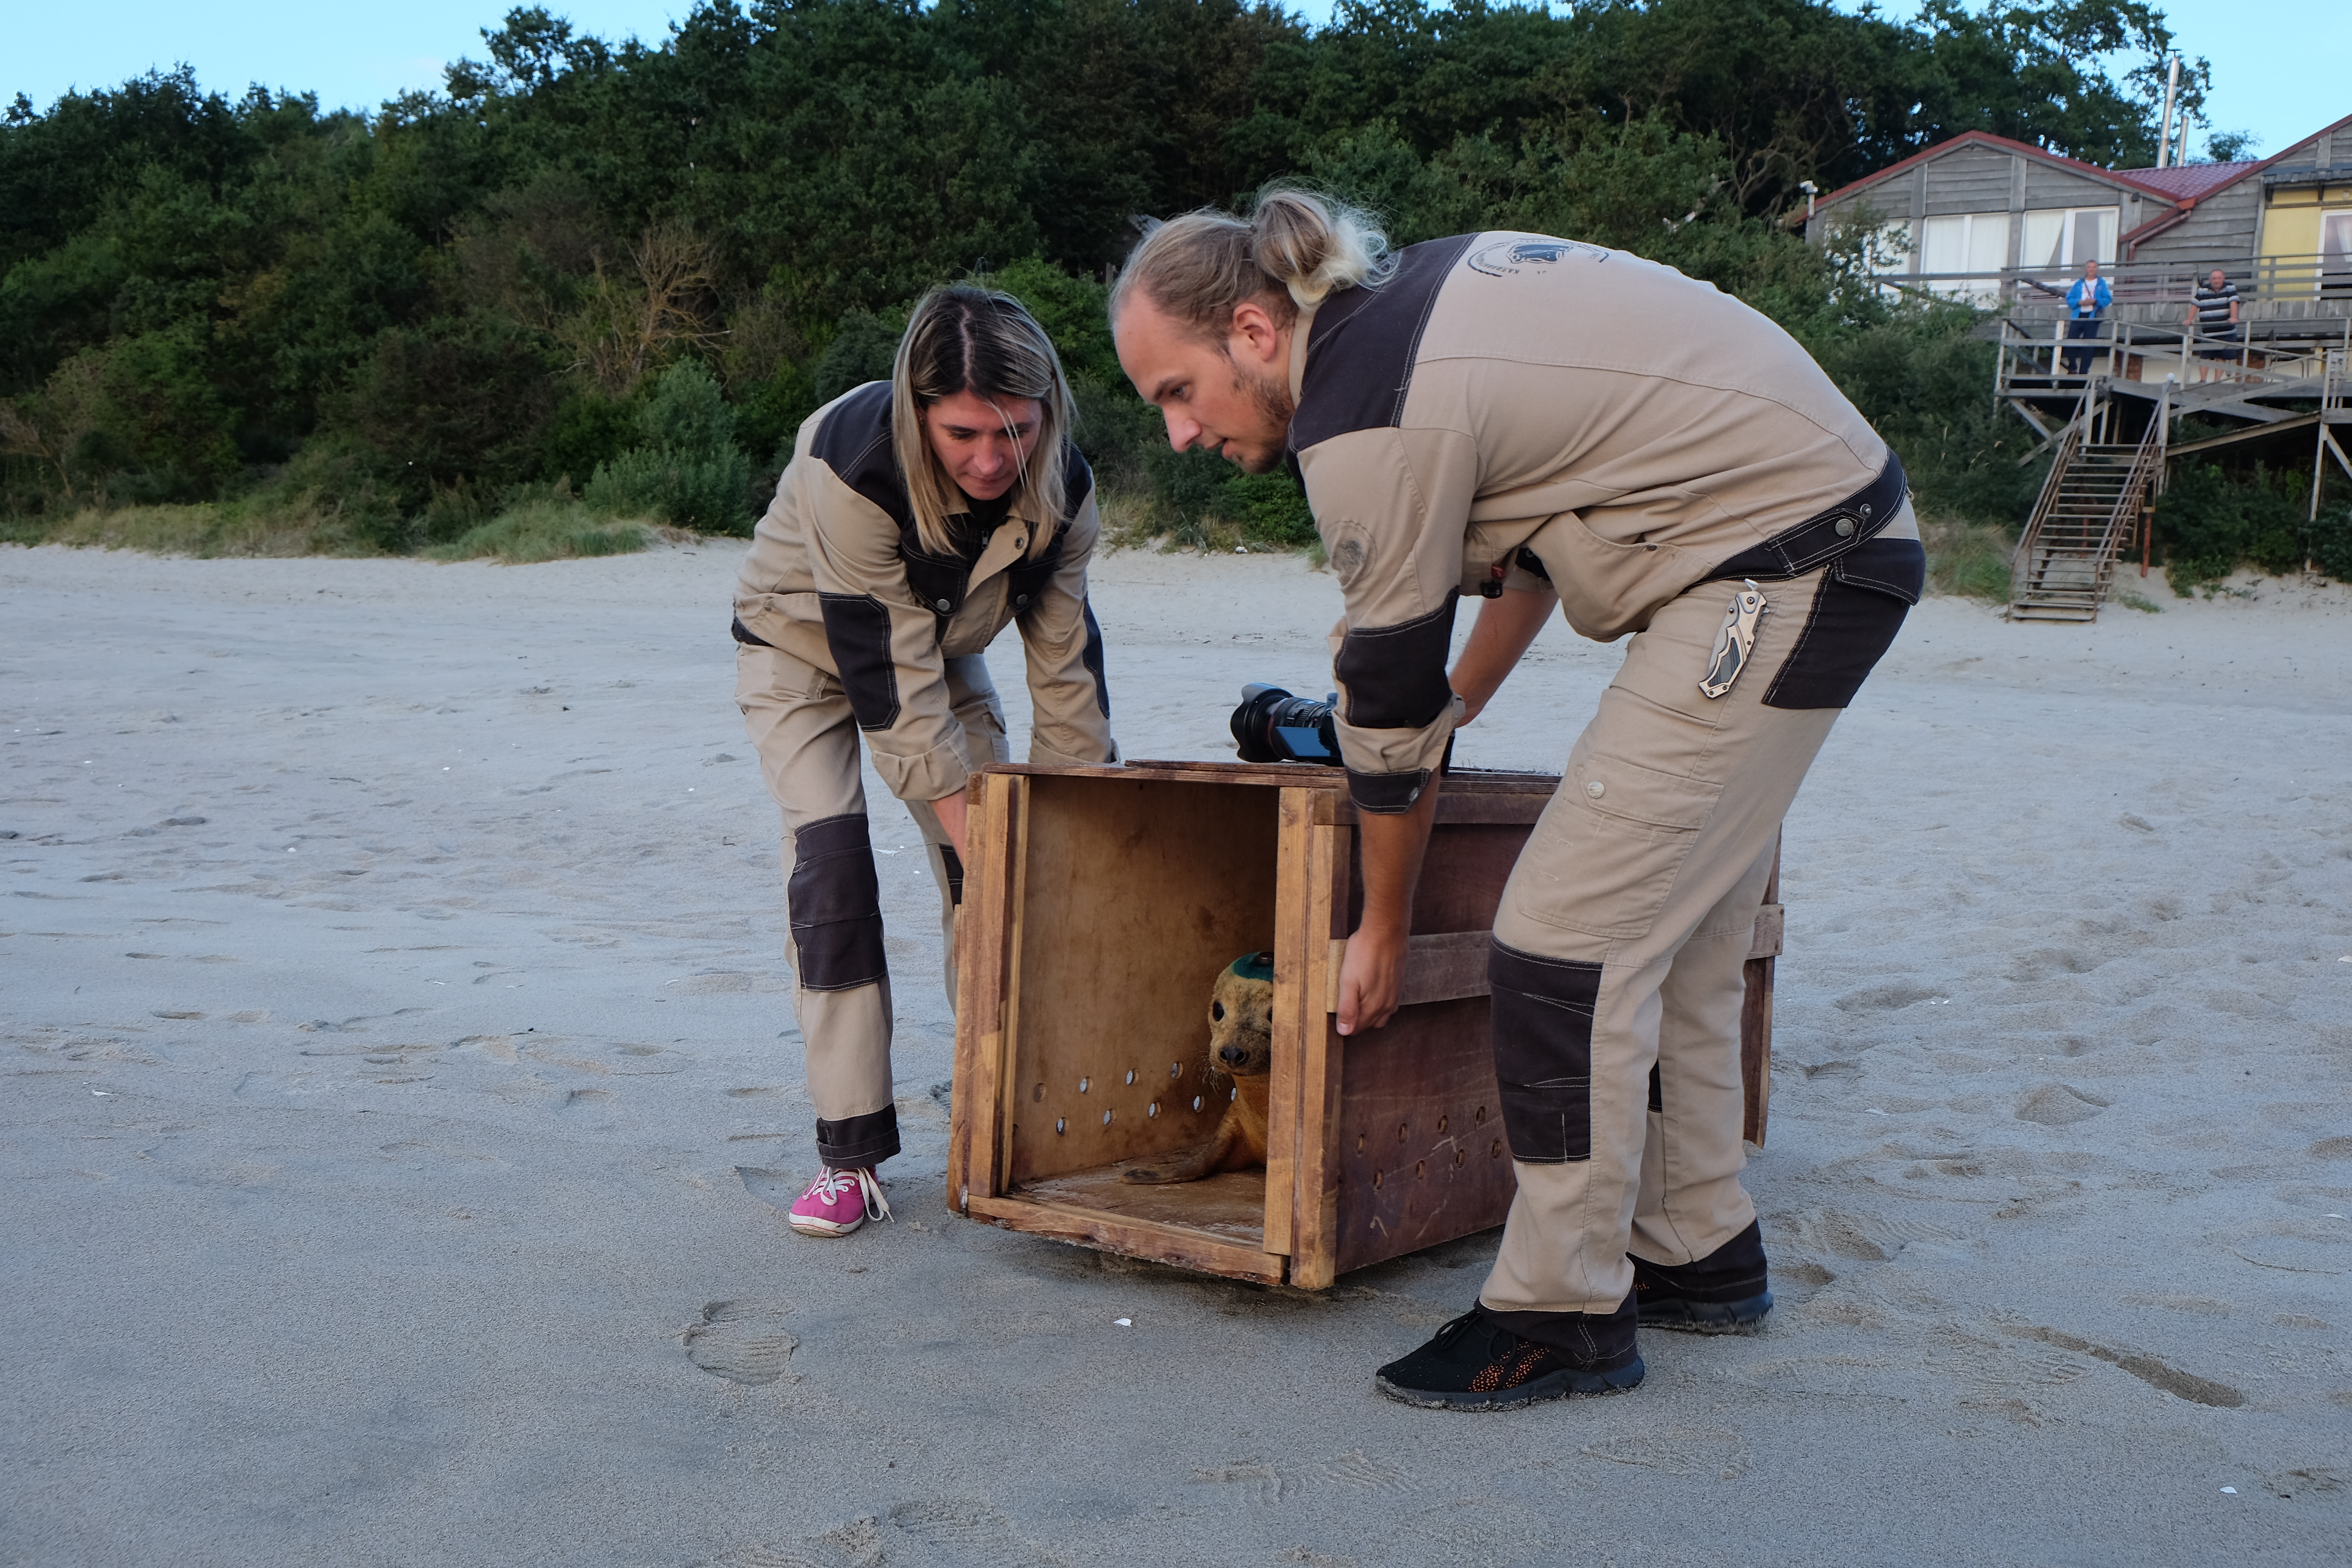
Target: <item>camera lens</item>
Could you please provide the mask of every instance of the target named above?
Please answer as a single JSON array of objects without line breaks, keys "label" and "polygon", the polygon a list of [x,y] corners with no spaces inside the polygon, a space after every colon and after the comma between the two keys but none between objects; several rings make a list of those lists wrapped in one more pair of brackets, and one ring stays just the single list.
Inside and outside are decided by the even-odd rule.
[{"label": "camera lens", "polygon": [[1297,762],[1335,766],[1342,765],[1337,744],[1333,704],[1300,698],[1279,687],[1254,684],[1244,688],[1243,700],[1233,714],[1231,727],[1241,760],[1253,763]]}]

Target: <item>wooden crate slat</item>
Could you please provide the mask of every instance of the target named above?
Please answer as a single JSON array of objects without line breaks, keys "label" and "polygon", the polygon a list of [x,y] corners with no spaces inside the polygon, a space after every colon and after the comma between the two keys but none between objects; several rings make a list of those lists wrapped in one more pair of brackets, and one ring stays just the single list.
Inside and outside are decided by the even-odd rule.
[{"label": "wooden crate slat", "polygon": [[[1488,931],[1419,934],[1409,938],[1396,1005],[1402,1007],[1488,994],[1488,958],[1492,939]],[[1331,1014],[1339,1010],[1339,975],[1345,958],[1348,940],[1335,938],[1329,942],[1328,984],[1323,1009]]]},{"label": "wooden crate slat", "polygon": [[1147,1220],[1115,1217],[1104,1212],[1033,1200],[1016,1194],[993,1197],[972,1197],[970,1213],[1026,1233],[1096,1247],[1126,1255],[1233,1278],[1278,1284],[1283,1279],[1283,1260],[1251,1246],[1218,1241],[1199,1232]]},{"label": "wooden crate slat", "polygon": [[1274,1196],[1266,1205],[1263,1246],[1267,1252],[1286,1257],[1292,1252],[1297,1151],[1304,1136],[1300,1091],[1312,1030],[1318,1039],[1325,1022],[1306,985],[1308,963],[1307,914],[1311,872],[1312,791],[1286,787],[1280,795],[1276,881],[1276,1011],[1273,1027],[1273,1059],[1269,1098],[1266,1191]]},{"label": "wooden crate slat", "polygon": [[1334,1023],[1319,1001],[1335,984],[1337,972],[1330,963],[1330,939],[1343,931],[1349,899],[1354,834],[1351,827],[1318,824],[1308,828],[1307,891],[1304,925],[1307,966],[1296,1006],[1313,1013],[1302,1024],[1307,1047],[1299,1086],[1301,1134],[1296,1158],[1291,1282],[1305,1289],[1326,1289],[1336,1277],[1339,1173],[1328,1132],[1339,1104],[1342,1057]]}]

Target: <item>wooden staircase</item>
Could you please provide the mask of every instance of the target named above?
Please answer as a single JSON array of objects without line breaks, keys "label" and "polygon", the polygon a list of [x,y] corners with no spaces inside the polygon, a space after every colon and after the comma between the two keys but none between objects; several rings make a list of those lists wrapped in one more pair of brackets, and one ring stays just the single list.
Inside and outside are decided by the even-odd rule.
[{"label": "wooden staircase", "polygon": [[2009,620],[2095,621],[2110,587],[2117,553],[2130,538],[2157,484],[2163,462],[2161,417],[2150,423],[2146,437],[2137,445],[2096,444],[2086,438],[2097,422],[2088,409],[2063,436],[2032,518],[2013,558]]}]

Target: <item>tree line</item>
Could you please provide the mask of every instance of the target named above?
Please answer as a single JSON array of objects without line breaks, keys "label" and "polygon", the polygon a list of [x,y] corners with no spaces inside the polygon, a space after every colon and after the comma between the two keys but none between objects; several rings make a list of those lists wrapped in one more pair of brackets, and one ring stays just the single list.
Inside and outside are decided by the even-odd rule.
[{"label": "tree line", "polygon": [[[1288,480],[1243,479],[1211,456],[1170,454],[1118,371],[1101,311],[1106,283],[1145,216],[1242,202],[1269,179],[1302,178],[1380,209],[1401,242],[1490,226],[1559,232],[1655,257],[1752,302],[1800,335],[1898,446],[1925,498],[1955,515],[2011,521],[2034,480],[1987,397],[1989,354],[1962,308],[1889,301],[1838,247],[1808,247],[1789,223],[1807,181],[1824,192],[1967,129],[1984,129],[2107,165],[2152,162],[2168,30],[2160,11],[2134,0],[1930,1],[1908,24],[1808,0],[1574,0],[1561,7],[1344,0],[1327,26],[1243,0],[713,0],[656,42],[600,40],[537,6],[512,10],[442,85],[361,114],[257,85],[239,98],[204,89],[185,68],[34,106],[20,95],[0,123],[0,506],[16,538],[93,510],[189,502],[310,516],[320,548],[404,551],[446,544],[529,502],[746,532],[802,419],[823,400],[886,369],[906,305],[931,282],[980,276],[1024,298],[1055,334],[1078,389],[1088,455],[1141,525],[1304,542],[1308,525]],[[2206,82],[2201,61],[2186,73],[2192,114]]]}]

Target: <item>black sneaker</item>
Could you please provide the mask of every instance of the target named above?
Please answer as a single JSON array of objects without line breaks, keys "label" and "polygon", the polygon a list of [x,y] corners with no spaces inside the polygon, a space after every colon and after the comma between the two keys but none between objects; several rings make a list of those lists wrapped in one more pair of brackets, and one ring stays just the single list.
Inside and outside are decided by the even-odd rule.
[{"label": "black sneaker", "polygon": [[1615,1314],[1492,1312],[1481,1306],[1443,1326],[1426,1346],[1378,1370],[1375,1385],[1388,1397],[1424,1409],[1504,1410],[1578,1394],[1602,1394],[1630,1389],[1642,1382],[1645,1370],[1634,1344],[1634,1315],[1630,1301]]},{"label": "black sneaker", "polygon": [[1759,1224],[1753,1223],[1706,1258],[1681,1266],[1661,1265],[1633,1258],[1635,1282],[1633,1297],[1642,1326],[1711,1334],[1742,1334],[1758,1332],[1773,1304]]}]

